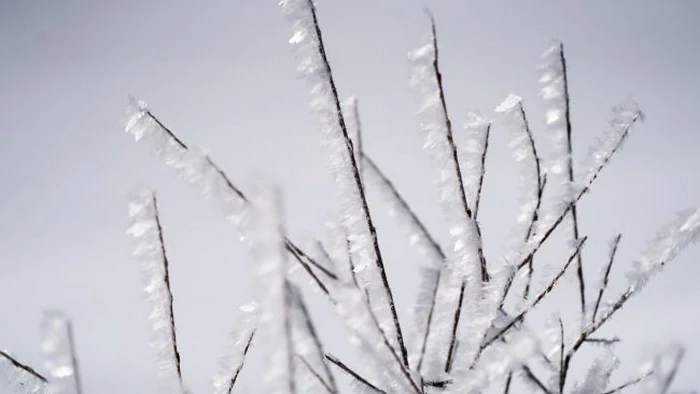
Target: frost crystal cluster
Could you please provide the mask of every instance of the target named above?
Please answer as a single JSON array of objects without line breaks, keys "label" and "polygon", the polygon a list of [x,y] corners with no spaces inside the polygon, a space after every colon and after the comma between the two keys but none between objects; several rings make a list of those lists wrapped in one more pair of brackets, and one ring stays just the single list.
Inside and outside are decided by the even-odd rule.
[{"label": "frost crystal cluster", "polygon": [[[145,103],[132,99],[124,129],[138,143],[150,147],[166,165],[217,203],[226,218],[233,223],[250,256],[257,285],[253,301],[241,307],[212,384],[214,394],[242,393],[241,374],[256,374],[253,392],[277,394],[342,393],[406,394],[516,392],[595,394],[626,392],[667,393],[685,352],[677,345],[658,354],[634,376],[619,375],[615,345],[620,339],[601,336],[600,331],[660,270],[700,237],[700,209],[683,210],[651,241],[638,259],[628,263],[627,282],[610,276],[622,235],[613,235],[608,258],[598,278],[586,278],[584,250],[590,242],[578,222],[578,205],[644,117],[636,103],[628,102],[615,108],[609,130],[597,140],[586,159],[574,165],[572,144],[571,101],[564,45],[557,42],[544,53],[540,70],[541,95],[546,104],[545,130],[534,130],[522,97],[511,94],[494,110],[494,120],[473,110],[455,127],[447,105],[435,21],[429,12],[429,39],[409,53],[410,83],[415,95],[419,129],[434,172],[437,203],[442,213],[443,234],[432,233],[363,143],[358,98],[342,97],[332,70],[315,3],[311,0],[282,0],[279,5],[292,30],[289,42],[298,61],[297,71],[308,85],[310,108],[315,116],[335,189],[336,208],[324,234],[301,246],[286,233],[282,194],[275,186],[259,181],[248,195],[204,152],[190,147],[149,110]],[[166,235],[155,193],[136,194],[128,207],[132,223],[127,233],[135,239],[134,255],[143,268],[145,297],[150,306],[151,344],[163,383],[163,393],[189,394],[183,375],[170,274]],[[520,169],[520,208],[511,247],[497,260],[486,259],[479,204],[488,170],[490,136],[502,128],[509,132],[512,155]],[[82,393],[70,321],[58,312],[46,314],[42,347],[46,360],[45,375],[24,364],[8,352],[0,351],[0,373],[18,392]],[[366,193],[376,189],[409,245],[424,262],[410,319],[400,319],[379,234]],[[324,343],[305,298],[309,293],[321,298],[347,328],[359,358],[341,358]],[[572,323],[571,313],[555,313],[545,322],[535,322],[533,312],[561,286],[570,272],[579,298]],[[563,233],[566,255],[559,261],[539,258],[544,245],[552,243],[554,233]],[[250,350],[264,353],[266,367],[259,371],[245,369]],[[625,286],[622,291],[612,295],[611,282]],[[594,359],[579,356],[584,347]]]}]

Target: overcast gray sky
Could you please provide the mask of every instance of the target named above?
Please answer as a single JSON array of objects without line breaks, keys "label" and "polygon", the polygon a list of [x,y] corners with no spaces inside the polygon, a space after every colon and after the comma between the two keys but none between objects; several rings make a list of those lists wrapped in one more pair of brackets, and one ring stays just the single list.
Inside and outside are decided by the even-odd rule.
[{"label": "overcast gray sky", "polygon": [[[206,392],[237,306],[251,298],[249,261],[234,232],[215,208],[121,130],[128,93],[145,100],[158,116],[190,143],[206,147],[231,176],[245,186],[256,172],[267,174],[283,185],[289,230],[296,238],[318,235],[333,208],[331,179],[326,172],[315,120],[308,110],[306,86],[295,73],[295,59],[288,44],[289,30],[274,1],[153,1],[3,0],[0,4],[0,164],[0,345],[31,364],[41,366],[39,324],[42,309],[62,308],[73,318],[87,393],[148,393],[156,391],[155,366],[148,347],[147,307],[142,297],[139,266],[131,256],[132,244],[124,234],[128,224],[126,205],[129,192],[151,187],[159,192],[170,255],[185,379],[197,393]],[[422,9],[428,5],[436,15],[449,108],[456,125],[464,121],[467,110],[479,109],[487,115],[509,93],[521,94],[544,145],[543,106],[538,94],[536,64],[552,38],[563,40],[569,64],[576,154],[581,158],[595,137],[605,131],[610,107],[630,96],[638,101],[648,116],[581,206],[582,233],[590,236],[587,272],[592,279],[598,274],[608,240],[618,231],[624,234],[617,275],[619,290],[625,268],[656,229],[679,210],[700,203],[700,145],[698,99],[700,55],[699,1],[655,2],[621,1],[558,2],[385,1],[356,0],[343,2],[319,1],[319,15],[342,96],[358,95],[367,149],[385,168],[433,230],[442,231],[428,160],[421,151],[414,92],[409,89],[407,52],[422,43],[428,28]],[[613,321],[608,331],[624,338],[619,352],[629,373],[648,346],[670,340],[684,341],[688,349],[685,365],[678,375],[677,388],[700,388],[700,376],[693,372],[700,365],[698,261],[700,252],[696,246],[676,261]],[[494,125],[493,155],[489,160],[482,217],[487,253],[496,259],[509,238],[515,203],[517,171],[507,149],[507,128],[499,122]],[[387,251],[389,274],[405,317],[416,282],[416,259],[379,204],[375,206],[380,238]],[[244,381],[251,382],[262,368],[251,366]],[[324,335],[334,343],[345,339],[332,332]]]}]

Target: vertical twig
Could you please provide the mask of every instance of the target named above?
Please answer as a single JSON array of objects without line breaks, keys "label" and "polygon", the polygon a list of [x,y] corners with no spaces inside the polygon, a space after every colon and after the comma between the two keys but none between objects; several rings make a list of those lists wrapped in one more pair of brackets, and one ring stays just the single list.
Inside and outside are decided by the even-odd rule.
[{"label": "vertical twig", "polygon": [[183,384],[181,368],[181,359],[178,347],[175,324],[175,320],[173,302],[173,294],[171,288],[169,270],[169,261],[166,252],[163,233],[163,230],[160,219],[158,205],[155,193],[152,193],[152,201],[154,212],[154,218],[156,225],[159,244],[162,257],[162,262],[164,274],[163,279],[167,295],[167,303],[169,326],[170,334],[172,338],[172,350],[175,361],[175,366],[180,387],[183,388]]},{"label": "vertical twig", "polygon": [[361,206],[372,241],[375,257],[375,263],[378,269],[382,281],[382,285],[387,296],[390,310],[396,333],[397,344],[401,353],[402,359],[404,366],[408,367],[408,356],[391,288],[387,277],[375,227],[368,206],[363,185],[354,153],[352,141],[350,139],[343,115],[340,103],[339,96],[325,48],[320,27],[317,16],[315,5],[312,0],[307,0],[307,4],[309,8],[318,44],[317,48],[327,74],[327,81],[330,86],[331,92],[339,126],[343,137],[353,172],[353,179],[361,200]]},{"label": "vertical twig", "polygon": [[463,208],[468,218],[473,220],[476,229],[478,240],[478,254],[480,261],[480,266],[482,281],[487,283],[490,279],[482,246],[480,226],[474,217],[473,213],[469,206],[464,189],[464,183],[458,156],[458,152],[454,140],[451,121],[448,114],[441,72],[439,66],[439,55],[438,51],[436,27],[434,16],[427,8],[425,11],[429,18],[431,26],[432,38],[432,42],[434,54],[432,65],[436,80],[441,107],[445,117],[446,135],[447,140],[451,153],[451,158],[454,164],[457,179],[459,183],[460,199]]},{"label": "vertical twig", "polygon": [[595,322],[595,319],[605,290],[608,284],[609,275],[611,271],[611,269],[618,247],[619,243],[621,239],[621,234],[618,234],[613,241],[609,259],[604,274],[602,283],[595,305],[592,317],[591,318],[591,322]]},{"label": "vertical twig", "polygon": [[485,168],[486,160],[489,144],[489,140],[491,125],[490,121],[486,126],[485,132],[484,143],[481,151],[482,153],[481,155],[480,172],[477,190],[474,206],[474,221],[477,221],[479,211],[482,192],[483,184],[485,176]]},{"label": "vertical twig", "polygon": [[81,394],[83,393],[81,377],[79,369],[79,365],[75,343],[72,323],[70,320],[66,320],[66,326],[68,343],[70,355],[70,360],[73,371],[73,375],[75,383],[76,394]]}]

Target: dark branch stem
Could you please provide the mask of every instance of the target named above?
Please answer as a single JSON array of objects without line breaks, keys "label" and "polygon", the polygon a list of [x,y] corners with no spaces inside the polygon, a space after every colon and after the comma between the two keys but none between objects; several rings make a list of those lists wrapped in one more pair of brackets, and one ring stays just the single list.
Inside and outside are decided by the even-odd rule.
[{"label": "dark branch stem", "polygon": [[469,206],[466,196],[462,173],[459,163],[458,153],[453,135],[452,124],[448,114],[443,84],[442,75],[439,66],[439,57],[437,41],[436,24],[432,13],[426,9],[426,12],[430,20],[431,25],[433,52],[434,50],[433,64],[433,71],[436,79],[442,112],[443,111],[446,130],[446,137],[448,145],[450,149],[456,178],[458,180],[461,205],[465,212],[467,217],[472,220],[475,227],[478,239],[478,254],[480,261],[480,266],[482,281],[487,283],[490,279],[485,258],[483,252],[480,227]]},{"label": "dark branch stem", "polygon": [[604,292],[607,287],[612,265],[614,261],[620,240],[621,240],[621,234],[618,234],[615,238],[613,242],[611,251],[609,259],[605,271],[602,284],[597,297],[595,305],[593,314],[591,318],[591,322],[595,322],[595,321]]},{"label": "dark branch stem", "polygon": [[76,394],[81,394],[83,393],[81,377],[80,373],[76,347],[72,323],[70,320],[66,320],[66,324],[68,344],[69,348],[71,366],[73,370],[73,374],[75,385]]},{"label": "dark branch stem", "polygon": [[172,349],[173,354],[180,387],[184,387],[183,385],[181,367],[181,359],[178,347],[175,324],[175,320],[173,302],[173,294],[171,288],[169,270],[169,261],[167,255],[164,241],[163,230],[160,220],[158,205],[155,193],[152,196],[152,202],[154,209],[154,218],[156,223],[160,248],[162,256],[162,262],[164,273],[163,281],[166,289],[168,300],[167,299],[168,316],[170,328],[170,334],[172,338]]},{"label": "dark branch stem", "polygon": [[[304,357],[297,355],[297,356],[303,363],[306,367],[329,393],[333,394],[338,392],[329,386],[329,385],[321,376],[309,363]],[[324,365],[325,363],[325,357],[324,360]]]},{"label": "dark branch stem", "polygon": [[40,374],[33,368],[27,365],[22,363],[4,351],[0,350],[0,356],[6,359],[12,366],[25,372],[38,379],[46,384],[48,382],[46,378]]},{"label": "dark branch stem", "polygon": [[626,382],[612,389],[605,392],[604,394],[612,394],[617,393],[626,388],[639,383],[648,377],[652,375],[652,372],[648,372],[648,373]]},{"label": "dark branch stem", "polygon": [[496,340],[500,338],[511,328],[521,321],[522,321],[526,314],[542,301],[552,290],[567,270],[570,265],[582,248],[588,237],[584,237],[579,243],[576,248],[570,256],[565,264],[550,282],[547,287],[540,292],[533,302],[514,318],[494,336],[483,344],[482,348],[488,347],[491,344]]},{"label": "dark branch stem", "polygon": [[547,388],[542,381],[538,378],[536,376],[533,372],[527,365],[523,365],[522,369],[526,378],[535,384],[540,390],[546,394],[552,394]]},{"label": "dark branch stem", "polygon": [[485,176],[485,168],[486,160],[489,144],[489,139],[491,126],[491,122],[486,126],[484,140],[484,144],[481,151],[480,172],[475,201],[474,206],[474,220],[477,221],[479,211],[482,192],[483,185]]},{"label": "dark branch stem", "polygon": [[297,304],[302,314],[308,332],[312,339],[317,355],[321,361],[324,368],[324,371],[328,378],[328,383],[323,379],[319,378],[329,390],[332,393],[337,393],[338,391],[337,385],[334,377],[330,370],[330,369],[325,360],[325,353],[321,342],[318,336],[315,326],[311,320],[311,316],[302,295],[297,289],[294,288],[293,294]]},{"label": "dark branch stem", "polygon": [[451,371],[453,365],[456,342],[457,342],[457,331],[459,324],[462,308],[464,296],[466,285],[466,281],[462,281],[458,302],[458,306],[455,310],[453,317],[453,321],[450,344],[448,350],[447,357],[444,368],[444,371],[448,373]]},{"label": "dark branch stem", "polygon": [[364,378],[333,355],[327,353],[325,356],[326,359],[335,365],[340,369],[365,387],[372,390],[377,393],[384,394],[388,394],[387,392],[379,388]]},{"label": "dark branch stem", "polygon": [[[568,77],[566,61],[564,53],[563,43],[561,43],[559,52],[563,78],[564,109],[564,113],[566,125],[567,147],[567,163],[568,181],[572,186],[574,182],[573,156],[572,141],[572,129],[570,111],[570,98],[568,84]],[[585,322],[586,312],[585,283],[582,262],[582,254],[577,255],[577,274],[579,285],[580,302],[582,318]],[[574,240],[578,240],[579,236],[579,230],[577,210],[576,204],[571,205],[572,228]]]},{"label": "dark branch stem", "polygon": [[253,340],[255,334],[255,330],[252,330],[246,341],[246,344],[244,348],[241,360],[241,364],[236,368],[232,375],[228,385],[227,394],[231,394],[235,385],[239,375],[244,365],[244,361],[248,353]]},{"label": "dark branch stem", "polygon": [[353,145],[348,133],[342,111],[338,93],[324,45],[320,26],[318,20],[315,6],[312,0],[307,0],[317,40],[319,54],[327,73],[327,82],[329,83],[339,126],[344,140],[348,156],[352,167],[354,183],[361,200],[362,210],[365,217],[365,221],[372,240],[374,252],[376,258],[375,263],[380,274],[383,287],[386,293],[396,333],[397,344],[401,353],[404,366],[408,367],[408,356],[391,288],[387,277],[375,227],[370,212],[361,178],[353,149]]},{"label": "dark branch stem", "polygon": [[548,239],[569,213],[574,205],[587,193],[591,186],[609,162],[616,152],[618,152],[622,144],[628,135],[631,128],[637,121],[639,118],[636,116],[626,128],[616,143],[610,154],[606,156],[602,163],[594,170],[592,176],[587,181],[583,188],[579,191],[573,200],[559,215],[549,227],[542,234],[534,243],[533,249],[522,259],[518,265],[518,270],[528,263],[529,259],[533,257],[541,247]]}]

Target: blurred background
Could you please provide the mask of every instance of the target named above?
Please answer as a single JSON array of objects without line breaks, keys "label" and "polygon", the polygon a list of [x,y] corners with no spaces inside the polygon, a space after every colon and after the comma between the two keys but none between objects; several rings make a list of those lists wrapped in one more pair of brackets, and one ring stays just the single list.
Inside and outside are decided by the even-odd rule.
[{"label": "blurred background", "polygon": [[[203,147],[245,190],[258,173],[275,180],[283,189],[290,236],[303,241],[321,235],[334,210],[333,188],[316,121],[308,109],[307,88],[296,72],[296,60],[288,43],[290,28],[274,1],[151,1],[3,0],[0,4],[0,111],[0,346],[30,364],[41,368],[39,321],[43,310],[61,308],[73,319],[85,393],[151,393],[157,390],[156,366],[148,346],[150,332],[147,303],[143,299],[139,264],[131,257],[133,245],[126,235],[128,195],[149,188],[158,191],[168,247],[185,382],[197,393],[206,392],[234,321],[235,310],[253,296],[250,258],[219,211],[122,130],[128,94],[146,101],[156,115],[191,145]],[[581,233],[590,237],[584,255],[589,283],[596,283],[613,235],[624,233],[609,296],[625,287],[624,272],[657,230],[680,210],[700,204],[700,113],[697,109],[700,29],[697,24],[700,3],[689,1],[641,3],[635,1],[558,3],[546,2],[385,1],[359,0],[348,2],[319,1],[318,13],[341,96],[358,96],[366,148],[440,239],[446,239],[429,159],[423,152],[416,112],[419,102],[408,84],[410,69],[406,53],[425,42],[430,29],[423,8],[430,7],[436,17],[448,106],[454,124],[460,127],[470,109],[495,118],[480,217],[487,257],[498,260],[515,238],[511,229],[518,211],[518,168],[508,149],[509,129],[492,110],[510,93],[521,95],[541,146],[548,146],[536,65],[553,38],[563,40],[569,68],[575,157],[584,158],[595,138],[606,131],[611,107],[631,96],[648,116],[580,205]],[[700,326],[699,249],[695,246],[672,263],[608,325],[604,335],[622,337],[617,349],[623,364],[613,380],[618,383],[635,372],[650,348],[673,341],[683,342],[688,350],[674,387],[681,389],[699,388]],[[402,319],[408,325],[421,262],[386,213],[386,206],[371,192],[372,207]],[[358,365],[341,324],[330,317],[323,299],[313,301],[323,336],[332,351]],[[555,308],[578,309],[574,294],[562,289],[544,308],[544,316]],[[251,388],[264,369],[261,356],[252,358],[241,378]],[[542,264],[558,265],[562,257],[553,250],[551,259],[541,257]],[[586,363],[576,368],[585,374]]]}]

